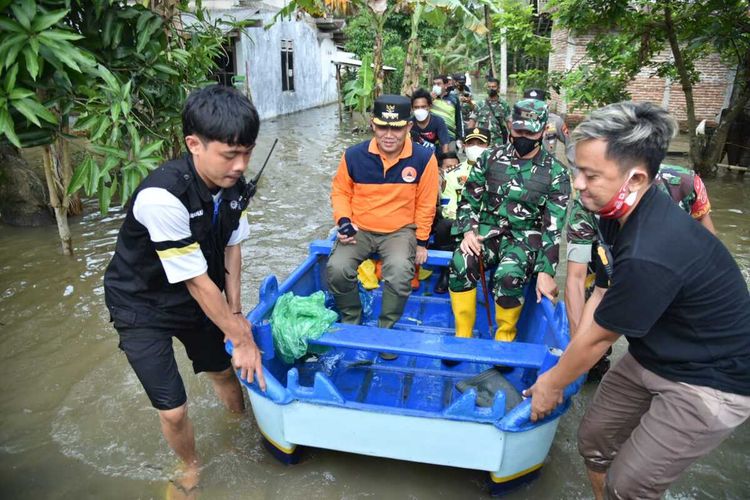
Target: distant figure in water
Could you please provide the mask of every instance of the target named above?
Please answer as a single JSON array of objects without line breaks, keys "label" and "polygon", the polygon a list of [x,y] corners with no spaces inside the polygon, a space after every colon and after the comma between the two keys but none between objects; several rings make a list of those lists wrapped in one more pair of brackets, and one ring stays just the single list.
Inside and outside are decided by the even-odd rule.
[{"label": "distant figure in water", "polygon": [[[115,252],[104,276],[105,300],[120,339],[119,345],[142,384],[153,406],[158,410],[162,432],[169,445],[183,462],[181,475],[170,484],[169,497],[193,498],[197,494],[200,468],[192,424],[188,416],[186,392],[173,354],[172,340],[175,336],[184,346],[196,373],[207,373],[219,398],[230,411],[240,413],[245,409],[243,395],[232,365],[251,383],[256,376],[261,388],[265,389],[260,352],[253,339],[250,325],[242,313],[240,294],[241,257],[240,244],[250,235],[245,210],[251,195],[243,177],[259,131],[259,115],[248,99],[232,88],[214,85],[193,92],[186,101],[182,117],[185,140],[189,153],[154,170],[135,190],[126,218],[119,232]],[[234,351],[231,358],[224,349],[224,339],[232,340]]]}]

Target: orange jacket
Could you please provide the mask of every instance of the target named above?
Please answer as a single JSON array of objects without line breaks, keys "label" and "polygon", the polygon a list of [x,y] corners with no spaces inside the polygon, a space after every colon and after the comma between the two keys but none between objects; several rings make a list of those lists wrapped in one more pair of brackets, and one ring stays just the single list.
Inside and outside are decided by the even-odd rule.
[{"label": "orange jacket", "polygon": [[380,152],[375,139],[358,144],[347,149],[342,158],[333,181],[331,198],[333,207],[334,220],[337,224],[341,218],[347,218],[360,228],[379,233],[390,233],[410,224],[417,224],[416,236],[419,244],[426,247],[435,213],[439,182],[437,163],[432,151],[419,145],[414,145],[408,137],[401,153],[395,161],[388,161]]}]

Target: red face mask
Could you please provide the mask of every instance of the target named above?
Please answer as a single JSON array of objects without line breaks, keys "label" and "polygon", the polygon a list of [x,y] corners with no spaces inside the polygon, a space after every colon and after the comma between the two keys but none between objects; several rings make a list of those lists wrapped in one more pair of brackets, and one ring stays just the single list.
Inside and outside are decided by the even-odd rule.
[{"label": "red face mask", "polygon": [[628,187],[628,183],[632,176],[632,173],[621,187],[613,198],[603,207],[597,212],[602,218],[609,219],[618,219],[627,214],[634,204],[637,198],[637,191],[631,192]]}]

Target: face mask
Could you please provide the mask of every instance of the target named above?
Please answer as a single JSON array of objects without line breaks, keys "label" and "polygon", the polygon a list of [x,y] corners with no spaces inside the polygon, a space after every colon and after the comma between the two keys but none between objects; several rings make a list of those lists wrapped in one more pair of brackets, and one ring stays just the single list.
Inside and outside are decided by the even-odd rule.
[{"label": "face mask", "polygon": [[471,146],[465,148],[465,151],[468,161],[474,164],[482,154],[486,149],[486,148],[482,146],[475,145]]},{"label": "face mask", "polygon": [[632,176],[632,172],[627,179],[615,195],[608,203],[597,212],[602,218],[609,219],[619,219],[630,211],[637,198],[637,191],[631,192],[628,186],[628,183]]},{"label": "face mask", "polygon": [[426,109],[420,108],[415,110],[414,111],[414,117],[415,117],[417,121],[421,122],[426,120],[430,112]]},{"label": "face mask", "polygon": [[524,137],[520,136],[518,137],[510,136],[510,140],[520,157],[526,156],[528,154],[536,148],[541,145],[541,139],[531,139]]},{"label": "face mask", "polygon": [[439,96],[442,94],[442,87],[438,85],[434,85],[432,88],[432,93]]},{"label": "face mask", "polygon": [[491,97],[496,97],[498,94],[498,90],[496,89],[489,89],[488,91],[488,95]]}]

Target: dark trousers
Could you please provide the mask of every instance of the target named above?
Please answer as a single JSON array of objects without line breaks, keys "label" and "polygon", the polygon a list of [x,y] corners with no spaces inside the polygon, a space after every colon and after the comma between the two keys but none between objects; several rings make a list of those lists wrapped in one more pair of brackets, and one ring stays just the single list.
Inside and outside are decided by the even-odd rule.
[{"label": "dark trousers", "polygon": [[453,252],[457,246],[455,237],[451,236],[451,229],[455,220],[443,218],[438,212],[433,227],[433,233],[434,241],[431,247],[433,249]]}]

